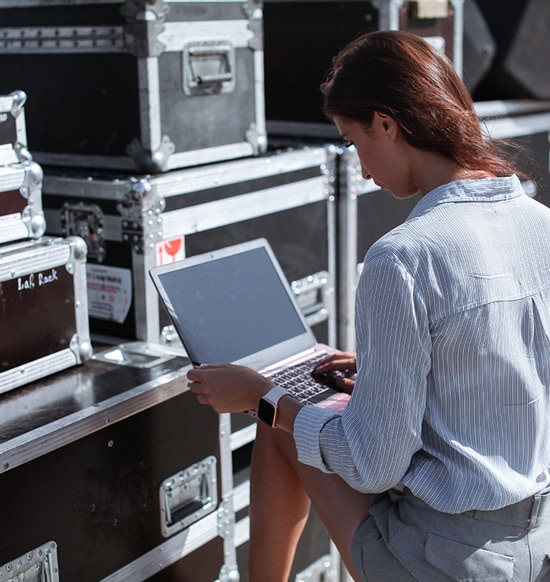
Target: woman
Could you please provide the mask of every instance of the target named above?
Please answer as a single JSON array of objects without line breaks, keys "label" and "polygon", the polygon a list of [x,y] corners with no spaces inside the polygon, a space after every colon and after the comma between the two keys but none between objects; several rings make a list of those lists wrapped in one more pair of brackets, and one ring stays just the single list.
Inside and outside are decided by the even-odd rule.
[{"label": "woman", "polygon": [[[340,353],[318,366],[319,373],[335,369],[357,371],[356,380],[343,379],[341,387],[352,393],[342,414],[301,405],[288,395],[279,399],[276,429],[259,424],[251,472],[251,581],[285,581],[312,500],[354,579],[379,581],[500,580],[550,580],[550,270],[550,210],[524,194],[514,169],[482,135],[471,97],[446,58],[419,37],[400,31],[379,31],[359,36],[337,56],[322,88],[325,111],[345,139],[355,146],[365,176],[401,200],[420,192],[422,197],[408,219],[369,248],[356,292],[356,354]],[[269,380],[245,367],[204,365],[187,373],[197,400],[223,413],[255,409],[272,387]]]}]

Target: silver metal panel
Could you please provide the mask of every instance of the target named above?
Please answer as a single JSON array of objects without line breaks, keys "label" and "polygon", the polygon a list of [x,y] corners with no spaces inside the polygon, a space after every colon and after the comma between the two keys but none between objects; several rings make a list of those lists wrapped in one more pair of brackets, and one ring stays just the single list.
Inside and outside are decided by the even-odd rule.
[{"label": "silver metal panel", "polygon": [[357,230],[358,226],[357,201],[358,196],[379,190],[378,186],[371,180],[365,180],[362,175],[362,169],[354,147],[349,148],[333,145],[328,147],[334,156],[339,157],[337,181],[339,194],[338,199],[338,223],[339,249],[338,260],[341,265],[339,287],[337,292],[339,309],[338,336],[341,350],[354,351],[355,345],[354,308],[357,283]]},{"label": "silver metal panel", "polygon": [[492,119],[488,118],[481,120],[482,128],[489,136],[496,139],[520,137],[546,131],[550,131],[550,109],[548,112],[514,116],[497,118]]},{"label": "silver metal panel", "polygon": [[231,451],[236,450],[241,447],[254,441],[256,436],[257,427],[255,421],[253,423],[241,429],[231,433],[231,437],[230,441]]},{"label": "silver metal panel", "polygon": [[0,124],[6,122],[11,118],[14,120],[15,131],[14,140],[11,144],[13,146],[19,144],[23,146],[27,146],[26,122],[24,108],[27,97],[24,91],[16,90],[5,96],[0,96]]},{"label": "silver metal panel", "polygon": [[153,180],[160,196],[164,197],[242,182],[255,179],[293,172],[301,169],[324,164],[326,160],[326,153],[323,147],[311,147],[303,146],[290,151],[283,151],[271,153],[257,158],[250,158],[213,164],[206,167],[189,168],[180,172],[155,176]]},{"label": "silver metal panel", "polygon": [[4,372],[0,373],[0,394],[7,392],[13,389],[50,375],[81,363],[81,359],[76,351],[67,348],[50,355],[35,360],[13,368]]},{"label": "silver metal panel", "polygon": [[0,217],[0,244],[24,238],[38,238],[44,234],[46,226],[42,205],[42,181],[43,175],[41,167],[32,161],[6,166],[0,166],[0,199],[3,192],[19,191],[22,198],[26,199],[26,206],[22,211],[9,214]]},{"label": "silver metal panel", "polygon": [[244,18],[244,11],[242,20],[224,20],[179,23],[171,22],[166,22],[161,33],[158,38],[160,42],[164,45],[166,51],[183,51],[186,45],[190,42],[197,42],[201,40],[213,40],[226,41],[235,47],[247,47],[254,37],[254,33],[249,26],[249,20]]},{"label": "silver metal panel", "polygon": [[230,202],[231,219],[228,215],[228,200],[207,202],[198,206],[171,212],[163,218],[163,228],[166,235],[178,232],[184,235],[211,229],[228,224],[274,213],[283,210],[294,208],[321,200],[327,199],[326,192],[323,192],[323,178],[318,178],[311,179],[259,191],[234,197]]},{"label": "silver metal panel", "polygon": [[482,101],[474,103],[474,107],[477,114],[481,119],[501,117],[507,117],[513,115],[522,115],[532,113],[550,112],[550,100],[494,100],[492,101]]}]

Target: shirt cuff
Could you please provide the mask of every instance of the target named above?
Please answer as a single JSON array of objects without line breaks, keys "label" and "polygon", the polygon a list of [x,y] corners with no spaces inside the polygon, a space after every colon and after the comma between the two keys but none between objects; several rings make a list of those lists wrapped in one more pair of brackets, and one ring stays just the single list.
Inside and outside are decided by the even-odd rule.
[{"label": "shirt cuff", "polygon": [[298,460],[303,463],[317,468],[327,473],[332,472],[325,464],[323,458],[320,441],[320,435],[323,428],[330,420],[340,417],[341,415],[330,410],[326,410],[315,406],[303,406],[295,420],[293,433],[298,455]]}]

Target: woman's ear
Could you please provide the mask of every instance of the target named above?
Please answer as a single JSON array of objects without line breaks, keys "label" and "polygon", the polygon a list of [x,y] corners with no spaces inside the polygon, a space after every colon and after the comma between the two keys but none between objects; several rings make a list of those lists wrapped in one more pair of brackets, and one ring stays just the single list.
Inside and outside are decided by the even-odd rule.
[{"label": "woman's ear", "polygon": [[397,124],[394,119],[387,115],[383,113],[379,112],[375,112],[375,117],[383,131],[391,138],[395,138],[397,128]]}]

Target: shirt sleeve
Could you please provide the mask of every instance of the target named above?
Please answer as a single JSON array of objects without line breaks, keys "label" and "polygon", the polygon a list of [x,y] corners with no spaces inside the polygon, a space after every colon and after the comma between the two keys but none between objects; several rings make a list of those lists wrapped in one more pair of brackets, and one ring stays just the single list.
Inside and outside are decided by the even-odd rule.
[{"label": "shirt sleeve", "polygon": [[351,486],[361,491],[373,493],[384,491],[400,482],[410,464],[413,454],[421,448],[422,423],[426,402],[426,389],[431,357],[431,341],[425,304],[413,277],[394,257],[383,256],[366,261],[357,289],[355,310],[358,373],[352,396],[342,415],[314,407],[304,407],[296,417],[294,435],[300,461],[324,471],[337,473]]}]

